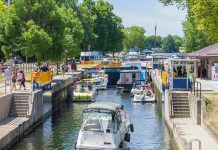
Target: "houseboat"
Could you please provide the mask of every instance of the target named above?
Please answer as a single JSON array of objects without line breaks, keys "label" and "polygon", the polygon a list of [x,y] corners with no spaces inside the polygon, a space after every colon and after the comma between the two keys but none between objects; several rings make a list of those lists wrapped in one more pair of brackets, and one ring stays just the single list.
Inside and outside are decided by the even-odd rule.
[{"label": "houseboat", "polygon": [[122,91],[126,92],[130,92],[132,88],[134,83],[135,83],[135,81],[139,80],[143,80],[143,81],[147,80],[147,71],[146,69],[142,69],[141,64],[142,63],[126,63],[125,65],[121,67],[120,76],[120,78],[117,83],[117,88],[121,90]]}]

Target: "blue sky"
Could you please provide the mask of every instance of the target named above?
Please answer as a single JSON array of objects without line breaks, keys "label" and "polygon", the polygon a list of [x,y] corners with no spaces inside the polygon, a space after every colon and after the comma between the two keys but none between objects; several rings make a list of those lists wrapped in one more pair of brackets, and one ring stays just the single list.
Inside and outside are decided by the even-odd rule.
[{"label": "blue sky", "polygon": [[[157,35],[166,36],[169,34],[183,36],[182,26],[182,22],[185,18],[186,14],[186,10],[180,10],[175,6],[170,6],[164,7],[162,3],[158,2],[158,0],[106,0],[114,6],[114,11],[117,15],[121,17],[123,21],[123,25],[126,27],[135,25],[138,26],[144,27],[146,31],[146,35],[154,35],[154,27],[156,23],[157,25]],[[81,1],[83,0],[78,0]]]},{"label": "blue sky", "polygon": [[164,7],[162,3],[158,2],[158,0],[106,0],[109,2],[114,5],[114,9],[116,14],[122,18],[124,26],[131,26],[133,25],[140,26],[144,27],[146,31],[146,35],[154,35],[154,27],[157,22],[157,34],[163,36],[165,36],[169,34],[183,36],[182,26],[182,22],[185,18],[186,14],[186,10],[180,10],[175,6],[170,6]]}]

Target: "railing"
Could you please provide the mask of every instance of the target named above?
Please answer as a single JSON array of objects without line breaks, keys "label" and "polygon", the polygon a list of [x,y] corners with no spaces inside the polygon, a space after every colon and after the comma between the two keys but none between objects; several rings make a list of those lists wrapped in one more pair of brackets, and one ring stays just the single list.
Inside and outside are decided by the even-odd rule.
[{"label": "railing", "polygon": [[195,81],[192,85],[191,92],[196,96],[200,98],[201,101],[202,92],[201,94],[201,83],[197,81]]},{"label": "railing", "polygon": [[170,109],[170,118],[173,118],[174,117],[173,106],[173,94],[174,92],[172,88],[170,88],[169,91],[169,95]]},{"label": "railing", "polygon": [[203,149],[201,147],[201,141],[198,139],[191,139],[190,142],[190,150],[192,150],[193,146],[193,142],[198,142],[199,146],[199,150]]},{"label": "railing", "polygon": [[0,79],[0,83],[3,83],[3,85],[0,85],[0,89],[3,88],[4,89],[4,93],[7,94],[7,86],[9,86],[9,90],[11,94],[12,91],[11,86],[12,86],[11,79],[9,79],[9,83],[8,84],[6,79],[2,79],[1,81]]}]

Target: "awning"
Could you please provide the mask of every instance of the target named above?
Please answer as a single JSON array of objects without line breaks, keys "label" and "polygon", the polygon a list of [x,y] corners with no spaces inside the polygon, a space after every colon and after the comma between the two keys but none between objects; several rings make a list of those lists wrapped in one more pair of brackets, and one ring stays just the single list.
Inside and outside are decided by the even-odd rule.
[{"label": "awning", "polygon": [[199,50],[188,54],[189,57],[207,57],[207,56],[211,57],[218,56],[218,43],[211,45],[207,47],[203,48]]}]

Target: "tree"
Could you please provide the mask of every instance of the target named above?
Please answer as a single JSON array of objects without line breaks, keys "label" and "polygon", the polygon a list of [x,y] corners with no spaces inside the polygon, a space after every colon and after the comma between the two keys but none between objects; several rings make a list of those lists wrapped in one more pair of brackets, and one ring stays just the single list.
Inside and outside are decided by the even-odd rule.
[{"label": "tree", "polygon": [[6,11],[7,11],[7,6],[3,4],[3,2],[4,1],[0,0],[0,14]]},{"label": "tree", "polygon": [[143,49],[145,44],[144,43],[145,37],[144,33],[145,35],[145,29],[143,27],[133,26],[132,27],[128,27],[124,29],[124,37],[123,46],[126,51],[127,51],[131,48],[135,48],[139,50],[142,50]]},{"label": "tree", "polygon": [[95,26],[95,22],[97,18],[96,14],[95,1],[89,0],[84,0],[79,6],[78,15],[82,24],[84,31],[84,38],[82,44],[81,43],[82,50],[88,50],[89,45],[90,46],[94,46],[96,41],[97,35],[94,31]]},{"label": "tree", "polygon": [[2,37],[2,44],[1,49],[9,56],[13,55],[19,51],[25,55],[29,57],[35,56],[38,61],[53,60],[60,60],[67,51],[69,54],[73,54],[80,49],[78,48],[81,42],[82,37],[81,35],[83,32],[81,24],[73,10],[69,8],[58,6],[55,0],[44,0],[46,1],[36,0],[29,1],[23,0],[15,0],[11,6],[9,11],[3,15],[2,20],[2,25],[0,28],[0,34]]},{"label": "tree", "polygon": [[218,30],[217,25],[218,27],[218,14],[217,16],[218,8],[218,1],[216,0],[205,1],[203,0],[158,0],[161,2],[165,5],[171,5],[175,4],[180,6],[182,5],[186,7],[188,11],[187,19],[186,20],[183,24],[184,32],[185,32],[186,46],[188,52],[199,49],[200,48],[205,47],[211,44],[218,42],[218,36],[217,34]]},{"label": "tree", "polygon": [[192,52],[198,50],[207,46],[211,44],[210,43],[209,39],[205,33],[198,30],[196,26],[196,23],[193,21],[194,20],[189,17],[191,16],[187,16],[185,21],[183,23],[183,28],[185,39],[185,48],[187,53]]},{"label": "tree", "polygon": [[181,47],[183,42],[182,43],[182,38],[179,37],[175,35],[176,36],[173,36],[169,34],[167,37],[162,38],[162,48],[164,51],[165,52],[170,53],[174,52],[178,52],[179,51],[179,47]]},{"label": "tree", "polygon": [[113,11],[113,6],[107,2],[103,0],[98,0],[95,7],[96,9],[96,13],[97,19],[96,17],[94,31],[97,36],[96,41],[94,47],[95,49],[100,50],[104,52],[111,52],[119,51],[122,49],[122,45],[121,44],[123,39],[123,35],[122,31],[123,27],[121,18],[114,14]]},{"label": "tree", "polygon": [[155,44],[156,48],[161,48],[162,46],[161,47],[162,43],[162,40],[161,42],[162,38],[161,36],[157,36],[155,41],[155,37],[153,36],[148,36],[146,37],[145,38],[145,42],[144,40],[145,46],[145,48],[151,50],[152,50],[152,47],[153,49]]}]

